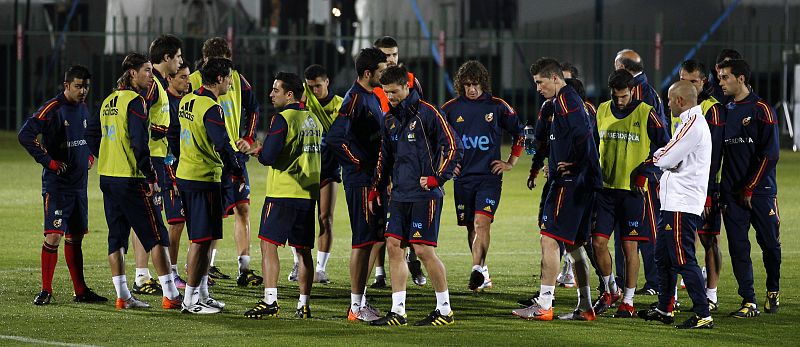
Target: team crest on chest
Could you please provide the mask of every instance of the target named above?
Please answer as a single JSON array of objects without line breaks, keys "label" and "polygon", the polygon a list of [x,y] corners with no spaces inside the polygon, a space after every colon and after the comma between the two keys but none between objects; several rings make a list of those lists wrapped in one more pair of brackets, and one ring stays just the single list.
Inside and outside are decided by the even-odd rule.
[{"label": "team crest on chest", "polygon": [[752,117],[747,117],[743,119],[742,120],[742,125],[744,126],[748,126],[750,124],[751,120]]},{"label": "team crest on chest", "polygon": [[66,127],[70,125],[68,121],[65,119],[64,122],[64,126]]},{"label": "team crest on chest", "polygon": [[416,126],[417,121],[412,121],[409,126],[409,130],[414,131]]},{"label": "team crest on chest", "polygon": [[491,122],[494,118],[493,112],[491,112],[487,114],[486,113],[485,118],[486,122]]}]

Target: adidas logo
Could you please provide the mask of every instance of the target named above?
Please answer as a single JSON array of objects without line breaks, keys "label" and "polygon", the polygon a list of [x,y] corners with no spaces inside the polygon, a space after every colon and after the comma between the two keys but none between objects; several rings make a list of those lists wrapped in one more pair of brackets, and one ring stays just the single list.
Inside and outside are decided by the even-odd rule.
[{"label": "adidas logo", "polygon": [[554,294],[550,291],[547,291],[541,294],[542,295],[552,295]]},{"label": "adidas logo", "polygon": [[774,216],[776,214],[774,210],[775,209],[771,209],[768,215],[770,216]]},{"label": "adidas logo", "polygon": [[485,206],[483,210],[488,212],[492,212],[492,210],[490,206]]},{"label": "adidas logo", "polygon": [[629,235],[632,236],[637,236],[639,235],[637,231],[635,229],[631,231]]},{"label": "adidas logo", "polygon": [[665,228],[665,230],[669,231],[673,230],[673,229],[670,224],[667,224]]},{"label": "adidas logo", "polygon": [[421,233],[418,231],[414,233],[413,237],[416,238],[421,238]]},{"label": "adidas logo", "polygon": [[313,129],[317,128],[317,125],[313,118],[309,115],[308,115],[303,125],[303,129]]},{"label": "adidas logo", "polygon": [[456,122],[464,122],[464,120],[462,116],[459,116],[456,120]]}]

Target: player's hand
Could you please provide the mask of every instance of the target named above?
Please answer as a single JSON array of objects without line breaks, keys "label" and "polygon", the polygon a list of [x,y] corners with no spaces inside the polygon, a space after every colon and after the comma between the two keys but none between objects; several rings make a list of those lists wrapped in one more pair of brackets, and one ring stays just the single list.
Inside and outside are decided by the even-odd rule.
[{"label": "player's hand", "polygon": [[420,185],[423,190],[427,191],[431,190],[428,187],[428,178],[427,176],[425,177],[420,177],[419,181]]},{"label": "player's hand", "polygon": [[47,166],[49,170],[55,171],[57,175],[59,175],[65,172],[67,168],[67,164],[66,163],[54,160],[51,160]]},{"label": "player's hand", "polygon": [[635,181],[633,183],[633,190],[644,196],[646,194],[647,178],[644,176],[640,175],[636,175],[635,177]]},{"label": "player's hand", "polygon": [[160,191],[160,189],[157,183],[156,182],[150,183],[148,181],[148,189],[145,193],[145,196],[150,197],[154,195],[156,193]]},{"label": "player's hand", "polygon": [[258,154],[261,150],[263,146],[263,143],[258,142],[254,142],[253,145],[249,145],[248,149],[243,152],[246,154],[252,156],[258,156]]},{"label": "player's hand", "polygon": [[752,192],[744,191],[742,194],[741,201],[742,205],[749,209],[752,209],[752,205],[751,201],[752,197]]},{"label": "player's hand", "polygon": [[507,162],[499,160],[494,160],[491,164],[491,172],[496,175],[500,175],[504,172],[511,170],[513,167],[513,165]]},{"label": "player's hand", "polygon": [[703,218],[707,218],[710,216],[712,207],[714,202],[712,197],[711,196],[707,196],[706,201],[704,205],[704,208],[702,216]]},{"label": "player's hand", "polygon": [[459,162],[454,169],[453,172],[453,177],[458,177],[460,175],[461,171],[461,166]]},{"label": "player's hand", "polygon": [[380,197],[380,193],[376,190],[372,190],[369,192],[368,199],[368,209],[370,214],[376,214],[375,211],[375,205],[376,203],[378,207],[383,205]]},{"label": "player's hand", "polygon": [[537,178],[538,174],[538,170],[531,170],[527,181],[527,187],[531,190],[536,187],[536,184],[535,179]]},{"label": "player's hand", "polygon": [[557,172],[562,176],[564,176],[572,174],[570,170],[574,163],[568,162],[559,162],[557,166]]},{"label": "player's hand", "polygon": [[251,147],[249,143],[246,141],[240,138],[235,143],[237,147],[238,150],[243,153],[248,153]]},{"label": "player's hand", "polygon": [[548,179],[549,177],[549,166],[547,165],[546,164],[543,168],[543,174],[545,179]]}]

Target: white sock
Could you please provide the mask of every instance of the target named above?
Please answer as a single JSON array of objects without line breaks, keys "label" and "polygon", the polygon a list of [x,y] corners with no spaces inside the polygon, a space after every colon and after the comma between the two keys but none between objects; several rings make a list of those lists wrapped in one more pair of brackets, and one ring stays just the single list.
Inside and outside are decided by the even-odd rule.
[{"label": "white sock", "polygon": [[708,299],[715,303],[719,302],[718,301],[717,294],[717,288],[706,288],[706,294]]},{"label": "white sock", "polygon": [[119,275],[117,276],[113,276],[112,279],[117,294],[117,298],[125,300],[129,299],[132,296],[128,288],[126,275]]},{"label": "white sock", "polygon": [[[568,253],[566,256],[566,260],[565,264],[566,266],[566,270],[565,274],[567,274],[572,277],[574,277],[573,268],[574,260],[570,254]],[[574,278],[573,281],[574,283]]]},{"label": "white sock", "polygon": [[215,260],[217,252],[217,248],[213,249],[211,255],[209,267],[210,266],[212,267],[215,266]]},{"label": "white sock", "polygon": [[299,299],[297,305],[297,309],[299,309],[306,305],[308,305],[308,303],[310,295],[299,295]]},{"label": "white sock", "polygon": [[141,286],[152,278],[148,268],[136,268],[136,274],[135,281],[136,285]]},{"label": "white sock", "polygon": [[375,276],[385,276],[384,267],[380,266],[377,266],[375,269]]},{"label": "white sock", "polygon": [[366,290],[367,287],[365,286],[363,290],[363,292],[360,304],[361,307],[365,307],[367,305],[367,301]]},{"label": "white sock", "polygon": [[554,297],[555,286],[540,285],[540,293],[537,301],[542,308],[546,310],[552,308],[552,304]]},{"label": "white sock", "polygon": [[675,301],[677,302],[678,300],[678,286],[676,286],[675,289],[674,296],[673,296]]},{"label": "white sock", "polygon": [[405,307],[406,291],[400,291],[392,293],[392,305],[391,312],[404,316],[406,313]]},{"label": "white sock", "polygon": [[363,300],[365,295],[363,294],[357,294],[351,293],[351,311],[355,313],[356,313],[360,310],[362,301]]},{"label": "white sock", "polygon": [[167,273],[169,274],[159,276],[159,280],[161,285],[162,291],[164,296],[171,300],[179,296],[180,294],[174,282],[172,273]]},{"label": "white sock", "polygon": [[316,271],[318,272],[322,271],[322,272],[326,271],[326,268],[330,254],[329,252],[323,252],[319,251],[317,252],[317,256]]},{"label": "white sock", "polygon": [[614,278],[613,274],[608,276],[603,276],[603,280],[606,292],[613,293],[615,293],[618,289],[617,285],[615,281],[615,276]]},{"label": "white sock", "polygon": [[264,302],[269,305],[270,304],[275,303],[277,299],[277,288],[265,288]]},{"label": "white sock", "polygon": [[294,264],[298,264],[299,262],[299,258],[296,249],[294,247],[290,247],[293,256],[293,260]]},{"label": "white sock", "polygon": [[185,293],[183,302],[183,306],[185,307],[189,307],[197,303],[199,294],[198,289],[197,287],[193,287],[188,285],[185,288]]},{"label": "white sock", "polygon": [[633,300],[635,293],[635,289],[637,288],[625,288],[623,294],[623,303],[633,306],[634,303]]},{"label": "white sock", "polygon": [[583,311],[588,311],[592,308],[591,297],[591,286],[584,286],[577,289],[579,301],[577,307]]},{"label": "white sock", "polygon": [[201,277],[200,283],[198,287],[199,293],[199,299],[202,300],[207,299],[210,295],[208,289],[208,275],[205,275]]},{"label": "white sock", "polygon": [[450,314],[451,310],[450,302],[449,297],[449,291],[445,291],[443,292],[437,292],[435,293],[437,301],[436,309],[439,310],[442,315],[446,315]]},{"label": "white sock", "polygon": [[481,272],[483,273],[485,281],[488,281],[490,279],[489,270],[488,272],[488,267],[484,265],[485,266],[482,266]]},{"label": "white sock", "polygon": [[172,266],[171,264],[171,269],[172,273],[174,276],[178,276],[179,275],[178,272],[177,265],[173,264]]},{"label": "white sock", "polygon": [[482,272],[482,268],[483,269],[481,265],[475,265],[473,266],[471,271],[477,271]]},{"label": "white sock", "polygon": [[242,255],[244,256],[240,256],[237,258],[238,262],[238,270],[240,274],[247,270],[249,270],[250,262],[251,259],[249,255]]}]

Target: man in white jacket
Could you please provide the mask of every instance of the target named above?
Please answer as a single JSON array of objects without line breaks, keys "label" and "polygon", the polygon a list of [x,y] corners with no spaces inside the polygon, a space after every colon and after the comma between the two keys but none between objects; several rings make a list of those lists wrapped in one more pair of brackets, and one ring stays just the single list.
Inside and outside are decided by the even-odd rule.
[{"label": "man in white jacket", "polygon": [[657,308],[641,311],[637,314],[645,320],[657,320],[670,325],[673,321],[674,292],[678,273],[683,277],[690,297],[694,305],[693,309],[694,315],[676,328],[687,329],[712,328],[714,324],[709,309],[702,274],[695,257],[695,237],[697,229],[702,226],[701,216],[705,203],[710,167],[712,143],[709,128],[700,107],[697,103],[697,90],[687,81],[679,81],[671,86],[668,93],[670,108],[673,114],[680,114],[681,122],[670,142],[664,147],[657,150],[654,155],[655,165],[664,170],[660,183],[661,219],[658,228],[655,257],[659,272],[661,287]]}]

